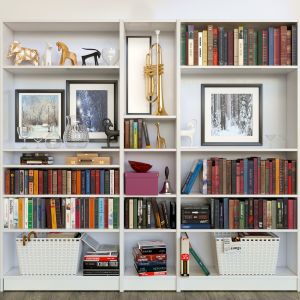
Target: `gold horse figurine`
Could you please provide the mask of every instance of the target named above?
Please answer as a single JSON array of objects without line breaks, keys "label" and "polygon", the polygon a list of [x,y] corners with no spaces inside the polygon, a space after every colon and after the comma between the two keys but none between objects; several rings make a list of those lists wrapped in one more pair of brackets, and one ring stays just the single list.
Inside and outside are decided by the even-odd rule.
[{"label": "gold horse figurine", "polygon": [[161,149],[166,148],[166,143],[165,138],[161,137],[160,132],[160,124],[161,123],[157,122],[155,124],[157,128],[157,135],[156,144],[156,148]]},{"label": "gold horse figurine", "polygon": [[64,65],[67,58],[68,59],[71,61],[72,65],[77,65],[77,57],[75,53],[70,51],[69,50],[68,46],[64,43],[59,41],[59,42],[56,43],[57,47],[58,47],[58,51],[62,50],[61,51],[61,56],[59,64],[62,65]]}]

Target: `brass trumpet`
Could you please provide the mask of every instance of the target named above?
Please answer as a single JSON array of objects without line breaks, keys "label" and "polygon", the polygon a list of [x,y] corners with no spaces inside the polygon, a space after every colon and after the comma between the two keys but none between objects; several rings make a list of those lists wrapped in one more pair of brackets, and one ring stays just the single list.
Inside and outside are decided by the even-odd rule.
[{"label": "brass trumpet", "polygon": [[[162,76],[164,72],[164,66],[162,62],[162,49],[159,43],[159,37],[160,31],[156,29],[156,42],[150,47],[149,51],[146,55],[146,64],[144,68],[144,72],[146,81],[146,100],[151,103],[157,103],[157,109],[154,115],[168,115],[165,109],[164,105],[162,87]],[[155,64],[152,63],[153,49],[155,49],[155,53],[156,59]]]}]

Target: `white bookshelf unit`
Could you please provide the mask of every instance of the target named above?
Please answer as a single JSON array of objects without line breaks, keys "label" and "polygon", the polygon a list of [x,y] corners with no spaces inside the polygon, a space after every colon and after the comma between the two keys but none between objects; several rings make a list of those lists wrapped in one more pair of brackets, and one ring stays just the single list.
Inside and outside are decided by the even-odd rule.
[{"label": "white bookshelf unit", "polygon": [[[202,290],[300,290],[300,261],[299,257],[300,237],[298,229],[246,230],[243,231],[268,231],[276,233],[280,238],[280,245],[276,276],[219,276],[212,237],[215,232],[238,232],[243,230],[212,229],[202,230],[189,230],[181,229],[180,210],[182,203],[203,203],[214,197],[255,198],[276,198],[276,195],[202,195],[194,189],[190,195],[181,195],[181,187],[195,159],[222,156],[230,159],[258,155],[263,158],[274,157],[299,160],[299,120],[300,115],[299,96],[299,66],[180,66],[180,30],[182,25],[191,24],[205,24],[237,26],[243,24],[259,28],[271,25],[295,24],[299,22],[291,20],[284,22],[270,21],[240,22],[188,20],[158,21],[116,21],[88,21],[57,22],[47,21],[1,21],[0,26],[0,121],[0,154],[1,180],[0,191],[1,197],[0,216],[0,291],[17,290],[112,290],[116,291],[145,290],[169,290],[177,291]],[[30,231],[25,229],[8,229],[3,227],[4,213],[3,199],[7,197],[26,197],[26,195],[5,195],[4,182],[4,173],[6,168],[25,168],[18,162],[22,152],[49,152],[54,158],[56,164],[45,168],[84,168],[92,166],[68,166],[64,164],[65,158],[77,152],[93,152],[110,155],[112,159],[112,165],[100,167],[120,169],[120,194],[112,196],[119,198],[119,229],[83,229],[75,230],[63,229],[57,230],[39,229],[35,232],[70,232],[74,231],[87,232],[101,243],[118,243],[120,254],[120,276],[83,276],[81,271],[75,276],[23,276],[19,274],[15,239],[20,233]],[[103,149],[104,143],[91,143],[84,149],[70,149],[63,146],[56,149],[47,149],[42,143],[38,149],[35,143],[27,143],[27,149],[22,149],[22,143],[15,143],[15,89],[66,89],[66,80],[85,80],[89,79],[118,80],[118,121],[120,132],[117,149]],[[263,84],[263,143],[262,147],[254,146],[201,146],[200,139],[201,98],[200,85],[204,83],[259,83]],[[126,36],[140,36],[151,35],[155,41],[155,29],[161,30],[160,41],[164,66],[163,87],[165,106],[169,116],[126,115]],[[171,195],[158,195],[157,199],[176,200],[176,229],[124,229],[124,172],[131,169],[127,160],[143,161],[153,165],[153,170],[159,171],[159,191],[164,181],[164,170],[167,165],[170,170],[170,180],[175,193]],[[167,244],[168,276],[139,277],[133,267],[132,248],[138,241],[144,239],[161,239]],[[18,40],[25,46],[38,49],[39,53],[44,53],[46,40],[53,45],[53,67],[40,66],[36,67],[26,64],[15,66],[6,56],[9,45],[13,40]],[[152,149],[124,149],[124,119],[144,118],[147,122]],[[180,237],[183,232],[188,232],[194,248],[211,272],[211,276],[204,276],[199,267],[191,260],[190,277],[180,277]],[[110,46],[120,49],[120,58],[117,66],[93,65],[81,66],[82,47],[92,47],[100,49]],[[78,66],[58,66],[59,55],[54,44],[59,40],[66,42],[79,58]],[[194,147],[189,147],[180,139],[180,131],[192,118],[197,120]],[[167,149],[155,149],[156,130],[154,124],[158,120],[161,124],[161,135],[167,140]],[[272,145],[268,144],[265,135],[272,132],[286,138],[275,140]],[[33,197],[70,197],[70,195],[36,195]],[[299,199],[299,189],[296,195],[280,195],[279,197],[290,197]],[[99,197],[102,195],[74,195],[80,197]],[[297,187],[300,183],[300,173],[297,169]],[[298,223],[300,212],[298,205]]]}]

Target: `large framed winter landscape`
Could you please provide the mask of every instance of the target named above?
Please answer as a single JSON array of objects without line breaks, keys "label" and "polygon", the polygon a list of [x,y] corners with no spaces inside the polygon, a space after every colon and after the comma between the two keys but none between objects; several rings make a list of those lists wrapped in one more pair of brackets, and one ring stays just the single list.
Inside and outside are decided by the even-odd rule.
[{"label": "large framed winter landscape", "polygon": [[204,145],[262,145],[262,84],[201,84],[201,144]]}]

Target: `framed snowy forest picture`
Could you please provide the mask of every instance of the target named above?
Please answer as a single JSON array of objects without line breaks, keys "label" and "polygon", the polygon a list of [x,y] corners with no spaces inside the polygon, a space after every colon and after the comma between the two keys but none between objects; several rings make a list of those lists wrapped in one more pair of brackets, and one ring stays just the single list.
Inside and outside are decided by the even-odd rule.
[{"label": "framed snowy forest picture", "polygon": [[249,145],[262,145],[262,84],[201,84],[201,145],[234,145],[238,146]]}]

